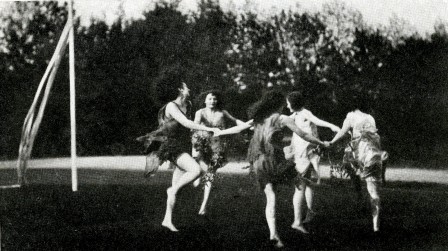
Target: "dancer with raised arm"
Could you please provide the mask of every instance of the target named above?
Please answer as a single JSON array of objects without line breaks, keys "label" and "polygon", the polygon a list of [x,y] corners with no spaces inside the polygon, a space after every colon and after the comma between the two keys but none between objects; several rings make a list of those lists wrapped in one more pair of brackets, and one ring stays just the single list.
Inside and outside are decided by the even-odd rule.
[{"label": "dancer with raised arm", "polygon": [[[320,158],[317,145],[303,139],[296,134],[293,134],[291,141],[291,148],[297,172],[304,178],[309,179],[314,175],[317,176],[317,184],[321,183],[319,164]],[[300,92],[292,92],[286,96],[287,107],[293,115],[289,116],[294,120],[297,127],[306,132],[311,134],[315,137],[318,138],[317,126],[330,128],[334,132],[339,132],[340,128],[332,124],[322,120],[313,115],[310,111],[304,108],[304,100]],[[313,187],[302,181],[299,188],[295,187],[295,191],[293,199],[294,217],[294,223],[292,224],[292,228],[307,234],[308,232],[303,224],[312,220],[315,214],[313,207],[314,190]],[[303,205],[306,199],[307,211],[305,219],[303,219]]]},{"label": "dancer with raised arm", "polygon": [[[199,215],[205,215],[207,204],[217,169],[221,168],[226,161],[226,151],[227,143],[225,138],[221,137],[213,137],[213,133],[206,131],[197,130],[193,134],[192,138],[193,150],[192,156],[198,161],[201,167],[204,172],[200,179],[195,180],[197,186],[201,180],[203,184],[204,195],[202,204],[199,211]],[[211,90],[203,93],[200,97],[205,99],[205,107],[197,111],[193,122],[210,127],[215,127],[221,129],[226,129],[226,122],[236,123],[236,125],[241,125],[245,123],[235,118],[227,111],[223,109],[222,96],[220,92],[215,90]]]},{"label": "dancer with raised arm", "polygon": [[[276,215],[276,186],[282,183],[292,182],[297,176],[293,163],[285,160],[283,134],[282,129],[287,128],[306,140],[318,145],[327,147],[330,143],[321,141],[310,134],[303,131],[295,125],[294,121],[287,116],[279,114],[285,105],[285,98],[281,93],[274,91],[269,91],[262,96],[261,100],[254,104],[250,110],[250,117],[253,118],[254,130],[254,134],[251,140],[248,155],[248,159],[253,165],[258,181],[266,196],[266,206],[265,213],[270,233],[270,239],[275,247],[282,248],[284,245],[277,232]],[[234,133],[246,129],[251,126],[251,122],[244,125],[238,126],[224,130],[216,135],[224,135],[230,133]]]},{"label": "dancer with raised arm", "polygon": [[[387,157],[387,153],[381,150],[380,137],[377,132],[375,120],[371,115],[365,112],[370,108],[368,103],[359,96],[354,96],[351,101],[348,113],[343,123],[342,129],[337,133],[331,142],[333,144],[343,137],[347,132],[351,131],[352,139],[345,151],[343,162],[351,173],[352,179],[363,179],[366,181],[372,209],[373,227],[374,232],[380,231],[380,188],[382,180],[382,163]],[[359,174],[357,176],[352,174]]]},{"label": "dancer with raised arm", "polygon": [[214,132],[219,132],[219,128],[213,128],[194,123],[190,118],[190,103],[189,101],[190,91],[187,85],[180,80],[175,73],[167,76],[161,80],[157,89],[159,99],[172,100],[160,109],[159,114],[159,121],[160,125],[158,131],[162,133],[165,137],[157,151],[157,155],[161,162],[170,161],[174,166],[172,181],[172,185],[167,190],[167,205],[165,214],[162,225],[172,231],[178,231],[172,221],[172,216],[176,201],[176,196],[179,190],[199,177],[201,170],[200,166],[191,155],[191,138],[190,129]]}]

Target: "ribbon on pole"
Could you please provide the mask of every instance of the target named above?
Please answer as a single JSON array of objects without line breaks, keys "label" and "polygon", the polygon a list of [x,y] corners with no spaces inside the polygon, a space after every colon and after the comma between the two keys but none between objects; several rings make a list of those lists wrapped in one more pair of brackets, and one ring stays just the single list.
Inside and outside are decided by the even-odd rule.
[{"label": "ribbon on pole", "polygon": [[[27,181],[25,175],[28,161],[31,155],[32,150],[37,133],[44,114],[49,95],[59,66],[69,40],[69,32],[72,28],[73,23],[68,21],[63,30],[54,53],[40,82],[32,104],[25,118],[22,130],[17,166],[18,185],[20,186],[25,185]],[[36,109],[40,99],[40,103],[38,111],[36,116]],[[45,90],[42,97],[41,93],[45,86]],[[17,185],[12,185],[16,187]]]}]

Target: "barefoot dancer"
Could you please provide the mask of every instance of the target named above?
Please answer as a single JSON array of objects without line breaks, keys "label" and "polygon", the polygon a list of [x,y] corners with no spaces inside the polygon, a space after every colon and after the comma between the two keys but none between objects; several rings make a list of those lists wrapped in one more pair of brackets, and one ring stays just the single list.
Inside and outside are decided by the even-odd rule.
[{"label": "barefoot dancer", "polygon": [[349,145],[346,149],[343,161],[348,167],[353,179],[360,180],[360,178],[365,180],[367,184],[367,188],[370,198],[372,208],[373,226],[374,233],[380,231],[380,195],[379,191],[382,179],[382,163],[387,157],[387,153],[381,150],[380,137],[377,132],[375,121],[371,115],[364,112],[369,108],[366,100],[362,100],[358,97],[354,97],[350,105],[350,110],[345,119],[341,130],[335,136],[331,142],[333,144],[343,137],[351,129],[352,139]]},{"label": "barefoot dancer", "polygon": [[[171,81],[165,81],[161,83],[166,88],[174,88],[170,91],[177,96],[174,100],[165,105],[160,111],[162,124],[169,125],[165,127],[166,135],[166,140],[161,144],[157,154],[161,162],[170,161],[174,166],[172,181],[172,186],[167,189],[167,205],[165,214],[162,225],[172,231],[178,231],[172,221],[172,214],[175,206],[177,193],[183,187],[199,177],[201,170],[199,165],[190,154],[191,150],[191,144],[190,129],[201,130],[215,132],[221,131],[216,128],[212,128],[197,124],[189,119],[189,90],[186,84],[179,81],[179,79],[172,78]],[[164,96],[172,94],[165,91],[158,94]]]},{"label": "barefoot dancer", "polygon": [[[205,131],[195,131],[192,138],[193,148],[193,155],[198,161],[204,173],[200,180],[204,183],[204,197],[199,212],[200,215],[206,215],[206,207],[212,187],[212,183],[217,170],[223,166],[226,160],[225,154],[227,145],[224,138],[220,137],[213,137],[212,133]],[[205,97],[205,107],[196,112],[194,122],[203,125],[216,128],[225,129],[226,125],[226,120],[234,122],[238,125],[243,125],[242,121],[236,119],[225,110],[222,109],[222,103],[221,94],[217,91],[212,90],[204,93]],[[199,185],[200,179],[196,179],[195,185]]]},{"label": "barefoot dancer", "polygon": [[[294,156],[294,160],[297,172],[304,177],[310,179],[313,173],[317,176],[317,183],[320,184],[320,176],[319,163],[320,157],[318,153],[317,145],[309,142],[294,134],[291,140],[291,146]],[[341,129],[335,125],[319,119],[308,110],[304,108],[304,101],[302,95],[298,92],[291,92],[287,97],[286,101],[288,108],[292,114],[290,117],[294,120],[297,127],[306,132],[311,134],[315,137],[318,138],[317,126],[326,127],[337,133]],[[313,209],[313,203],[314,191],[313,187],[306,184],[305,182],[301,182],[299,189],[296,187],[293,199],[294,217],[293,228],[307,234],[308,232],[302,224],[311,221],[315,213]],[[305,198],[307,207],[308,208],[305,220],[303,220],[303,205],[305,202]]]},{"label": "barefoot dancer", "polygon": [[[285,155],[283,151],[283,137],[282,128],[288,128],[301,137],[311,142],[319,145],[328,146],[328,142],[323,142],[298,128],[292,119],[279,113],[284,106],[285,98],[280,92],[271,91],[264,94],[260,101],[254,104],[251,109],[251,115],[254,125],[254,134],[250,144],[248,155],[249,161],[253,163],[253,167],[258,179],[259,184],[264,190],[267,202],[265,212],[268,225],[270,232],[270,240],[274,242],[275,247],[283,247],[284,245],[279,236],[277,229],[275,213],[276,211],[276,186],[294,179],[297,175],[293,165],[286,164]],[[224,130],[217,135],[222,135],[235,132],[237,128],[245,129],[249,127],[250,123],[245,126],[238,126]]]}]

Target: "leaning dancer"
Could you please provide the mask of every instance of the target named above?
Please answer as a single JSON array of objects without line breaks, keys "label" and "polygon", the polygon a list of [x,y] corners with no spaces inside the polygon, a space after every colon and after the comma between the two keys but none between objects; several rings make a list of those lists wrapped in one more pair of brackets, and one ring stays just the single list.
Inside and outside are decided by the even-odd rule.
[{"label": "leaning dancer", "polygon": [[[264,189],[267,201],[265,210],[266,218],[270,232],[270,239],[276,247],[280,248],[284,246],[277,231],[275,211],[276,203],[276,186],[283,183],[292,182],[294,178],[298,177],[293,164],[287,163],[283,150],[284,146],[282,129],[287,128],[306,140],[319,145],[328,146],[328,142],[323,142],[298,128],[292,119],[279,113],[284,108],[285,98],[281,93],[273,91],[265,93],[261,99],[250,108],[250,117],[253,118],[254,130],[254,134],[251,140],[248,155],[248,159],[252,164],[261,188]],[[237,128],[245,129],[249,127],[250,123],[245,126],[238,126],[224,130],[217,135],[222,135],[235,132]]]},{"label": "leaning dancer", "polygon": [[[317,176],[317,184],[320,184],[320,172],[319,165],[320,157],[317,145],[309,142],[294,134],[291,140],[291,146],[293,153],[296,170],[299,174],[308,179],[314,174]],[[322,120],[313,115],[310,111],[304,108],[304,99],[300,92],[292,92],[287,95],[287,107],[293,115],[289,116],[295,121],[296,126],[297,126],[304,131],[313,135],[314,137],[318,138],[317,126],[330,128],[334,132],[339,132],[340,128],[332,124]],[[307,234],[308,232],[303,224],[311,221],[315,214],[313,208],[314,188],[306,183],[302,181],[299,188],[295,187],[295,192],[293,197],[294,221],[291,227],[303,233]],[[307,208],[308,208],[305,219],[303,219],[303,205],[306,201]]]},{"label": "leaning dancer", "polygon": [[[345,151],[343,162],[346,167],[351,174],[351,178],[357,180],[364,179],[367,184],[367,188],[370,198],[372,208],[373,226],[374,233],[380,231],[380,195],[379,191],[382,180],[382,163],[387,157],[387,153],[381,150],[380,137],[377,132],[376,124],[373,116],[364,112],[369,108],[365,100],[361,100],[357,97],[354,97],[350,105],[350,111],[347,115],[343,123],[342,129],[335,136],[331,142],[331,144],[335,143],[351,130],[352,139]],[[357,186],[360,188],[360,184]]]},{"label": "leaning dancer", "polygon": [[[165,214],[162,225],[172,231],[178,231],[172,221],[172,214],[175,206],[177,193],[183,187],[198,178],[201,172],[200,166],[190,154],[191,146],[190,129],[214,132],[219,132],[220,130],[216,128],[212,128],[197,124],[189,119],[190,103],[188,100],[190,91],[186,84],[172,76],[171,76],[157,84],[163,85],[163,92],[158,94],[160,98],[169,95],[175,95],[175,99],[166,104],[159,112],[161,125],[165,132],[166,140],[162,142],[157,152],[157,154],[161,162],[170,161],[174,166],[172,181],[172,186],[167,189],[167,205]],[[170,87],[172,90],[167,91]]]},{"label": "leaning dancer", "polygon": [[[227,143],[224,137],[213,137],[213,134],[207,131],[196,130],[192,136],[193,152],[192,156],[198,161],[204,173],[201,178],[195,181],[197,186],[201,180],[204,186],[204,197],[199,211],[199,215],[206,215],[206,208],[214,179],[217,170],[223,166],[226,160],[226,155],[225,157]],[[203,125],[210,127],[215,127],[221,129],[226,129],[226,120],[235,123],[238,125],[243,125],[242,121],[236,119],[227,111],[222,109],[222,100],[220,92],[213,90],[203,93],[205,96],[205,107],[196,111],[194,122]]]}]

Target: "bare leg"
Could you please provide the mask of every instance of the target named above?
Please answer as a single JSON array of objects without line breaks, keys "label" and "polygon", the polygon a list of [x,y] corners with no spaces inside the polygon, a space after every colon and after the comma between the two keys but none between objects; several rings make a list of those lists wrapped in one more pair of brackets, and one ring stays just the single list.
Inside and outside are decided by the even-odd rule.
[{"label": "bare leg", "polygon": [[305,197],[307,205],[307,213],[305,219],[303,223],[307,223],[311,221],[314,217],[315,215],[315,211],[313,210],[314,190],[312,187],[308,186],[306,186],[305,191]]},{"label": "bare leg", "polygon": [[380,229],[380,222],[379,218],[380,214],[380,201],[379,190],[379,186],[378,182],[372,181],[367,181],[367,189],[370,195],[370,198],[372,209],[373,224],[373,228],[374,232],[378,232]]},{"label": "bare leg", "polygon": [[[208,166],[202,159],[198,161],[199,164],[202,171],[203,172],[205,173],[207,171],[208,167]],[[198,187],[199,186],[201,181],[201,177],[198,177],[195,181],[194,179],[193,185],[194,187]]]},{"label": "bare leg", "polygon": [[[306,186],[305,189],[305,197],[307,205],[308,210],[304,221],[303,223],[307,223],[312,221],[316,213],[315,214],[314,207],[314,188],[311,186]],[[311,160],[312,168],[313,166],[318,178],[317,184],[321,184],[320,168],[319,165],[320,157],[318,156],[314,156]]]},{"label": "bare leg", "polygon": [[320,160],[320,156],[318,155],[314,156],[310,159],[310,161],[312,166],[312,168],[313,166],[316,173],[317,177],[317,185],[320,185],[321,183],[320,167],[319,164]]},{"label": "bare leg", "polygon": [[[204,187],[204,194],[203,201],[202,203],[198,214],[201,215],[205,215],[206,213],[206,207],[211,190],[212,183],[207,181]],[[201,168],[204,173],[206,173],[208,169],[208,164],[206,163],[202,160],[200,160],[199,163]],[[199,178],[194,182],[199,181],[200,181],[200,178]]]},{"label": "bare leg", "polygon": [[178,231],[178,229],[173,225],[172,220],[172,215],[176,200],[176,196],[178,191],[183,187],[197,178],[200,174],[200,168],[198,163],[188,154],[184,153],[178,158],[176,163],[177,165],[173,174],[172,186],[167,189],[167,206],[164,219],[162,223],[162,226],[166,227],[172,231]]},{"label": "bare leg", "polygon": [[204,196],[203,201],[200,208],[199,213],[199,215],[205,215],[206,213],[206,208],[209,197],[211,190],[212,186],[212,182],[207,181],[204,187]]},{"label": "bare leg", "polygon": [[291,227],[303,233],[308,234],[309,232],[304,228],[302,220],[303,218],[303,203],[305,203],[305,192],[306,186],[303,184],[300,185],[300,191],[296,186],[295,188],[295,192],[293,196],[294,219],[294,221]]},{"label": "bare leg", "polygon": [[270,240],[274,240],[277,241],[276,246],[280,248],[284,246],[284,245],[280,239],[277,230],[276,225],[275,210],[276,212],[275,206],[276,208],[276,197],[273,185],[272,183],[268,183],[265,187],[264,191],[266,195],[266,200],[267,198],[265,213],[268,225],[270,232]]}]

